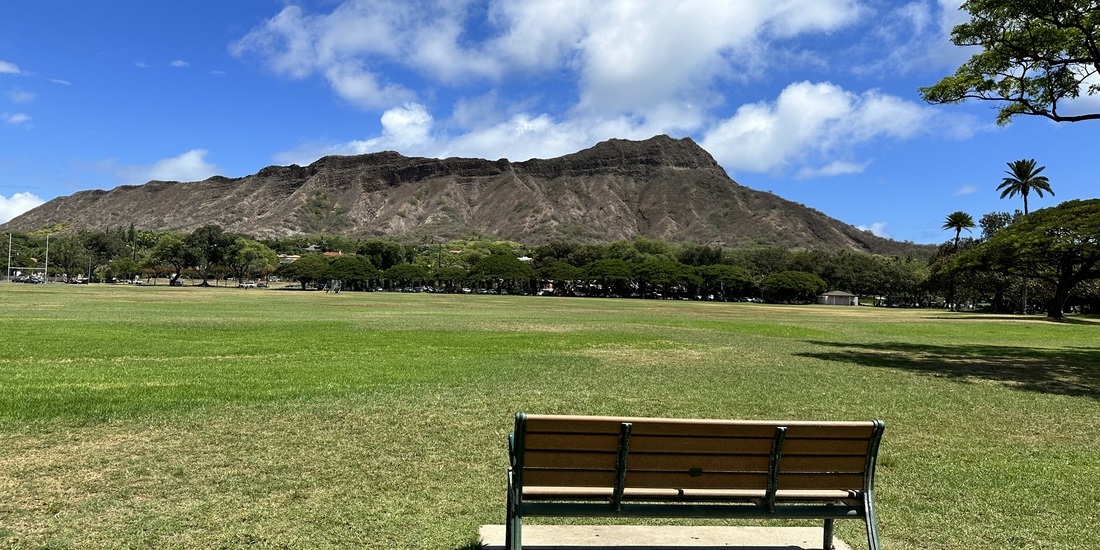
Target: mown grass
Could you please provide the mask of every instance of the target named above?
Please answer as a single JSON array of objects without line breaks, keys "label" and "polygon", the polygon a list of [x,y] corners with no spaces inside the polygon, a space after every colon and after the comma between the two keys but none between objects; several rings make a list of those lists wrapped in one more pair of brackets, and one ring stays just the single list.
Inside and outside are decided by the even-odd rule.
[{"label": "mown grass", "polygon": [[[1034,318],[967,316],[948,312],[591,299],[291,292],[226,289],[1,285],[0,293],[0,546],[18,548],[242,548],[470,548],[479,525],[503,521],[506,436],[517,409],[531,412],[725,418],[885,419],[887,426],[878,479],[880,528],[886,548],[1100,548],[1100,429],[1100,321],[1053,324]],[[840,522],[838,535],[859,548],[863,533],[858,522]]]}]

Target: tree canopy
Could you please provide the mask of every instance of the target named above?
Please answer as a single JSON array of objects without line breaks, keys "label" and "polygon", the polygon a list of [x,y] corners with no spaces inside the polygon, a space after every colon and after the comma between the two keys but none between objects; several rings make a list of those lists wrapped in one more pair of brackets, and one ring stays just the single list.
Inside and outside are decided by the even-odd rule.
[{"label": "tree canopy", "polygon": [[1016,115],[1034,115],[1061,122],[1100,119],[1100,113],[1076,112],[1065,104],[1068,100],[1100,92],[1096,79],[1100,65],[1100,4],[1095,0],[967,0],[960,8],[971,14],[971,21],[954,27],[951,34],[951,41],[958,46],[977,46],[982,48],[951,75],[928,87],[919,88],[921,95],[928,102],[941,104],[956,103],[969,99],[1001,103],[997,118],[998,124],[1007,124]]},{"label": "tree canopy", "polygon": [[1047,317],[1057,319],[1064,318],[1063,310],[1070,293],[1081,283],[1100,278],[1100,199],[1068,201],[1057,206],[1036,211],[1018,221],[999,230],[983,244],[960,255],[957,269],[985,269],[1045,281],[1053,287],[1053,296],[1047,305]]},{"label": "tree canopy", "polygon": [[815,298],[826,290],[826,283],[819,277],[811,273],[796,271],[784,271],[767,276],[760,284],[768,300],[778,302],[813,302]]}]

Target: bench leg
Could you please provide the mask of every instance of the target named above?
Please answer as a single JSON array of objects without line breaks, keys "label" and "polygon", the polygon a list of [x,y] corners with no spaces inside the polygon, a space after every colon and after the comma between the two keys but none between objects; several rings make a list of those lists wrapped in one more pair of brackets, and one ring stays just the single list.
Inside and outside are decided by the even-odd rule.
[{"label": "bench leg", "polygon": [[522,520],[519,516],[514,516],[509,519],[506,529],[505,546],[507,550],[521,550],[522,548],[521,534]]},{"label": "bench leg", "polygon": [[507,483],[507,514],[505,525],[506,532],[505,537],[504,546],[506,550],[522,550],[521,534],[522,521],[518,511],[518,504],[515,497],[515,489],[513,485],[513,472],[509,468]]},{"label": "bench leg", "polygon": [[880,548],[875,509],[872,497],[865,497],[865,528],[867,533],[868,545],[869,550],[879,550]]}]

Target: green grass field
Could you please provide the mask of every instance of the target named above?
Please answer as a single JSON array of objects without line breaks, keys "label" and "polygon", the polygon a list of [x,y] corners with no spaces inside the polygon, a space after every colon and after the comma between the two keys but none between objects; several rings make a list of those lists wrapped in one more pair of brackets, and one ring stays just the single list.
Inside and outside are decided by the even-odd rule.
[{"label": "green grass field", "polygon": [[[504,521],[505,439],[516,411],[714,418],[885,420],[887,427],[877,481],[881,536],[888,549],[1100,548],[1100,320],[1080,319],[1058,325],[1036,318],[977,316],[936,311],[596,299],[301,292],[225,289],[0,284],[0,547],[25,548],[472,548],[479,525]],[[859,548],[863,537],[860,522],[838,522],[838,536]]]}]

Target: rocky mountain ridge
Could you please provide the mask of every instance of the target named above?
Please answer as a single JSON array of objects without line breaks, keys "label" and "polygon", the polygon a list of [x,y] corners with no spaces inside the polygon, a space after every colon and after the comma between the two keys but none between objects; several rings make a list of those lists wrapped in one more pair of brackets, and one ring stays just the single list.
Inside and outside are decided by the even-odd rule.
[{"label": "rocky mountain ridge", "polygon": [[908,254],[916,245],[884,239],[772,194],[741,186],[728,177],[712,156],[688,138],[655,137],[644,141],[610,140],[567,156],[518,162],[464,158],[411,158],[391,151],[355,156],[328,156],[306,166],[270,166],[243,178],[214,177],[198,182],[155,181],[105,190],[84,191],[49,201],[0,227],[13,230],[31,230],[64,222],[74,228],[103,229],[131,224],[141,229],[190,231],[207,223],[259,238],[321,233],[368,237],[387,236],[405,240],[487,237],[537,244],[553,241],[603,242],[640,237],[731,247],[758,244],[808,248],[837,248],[888,254]]}]

